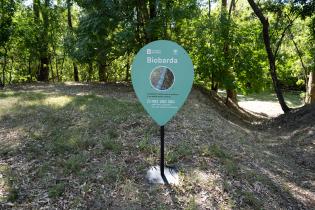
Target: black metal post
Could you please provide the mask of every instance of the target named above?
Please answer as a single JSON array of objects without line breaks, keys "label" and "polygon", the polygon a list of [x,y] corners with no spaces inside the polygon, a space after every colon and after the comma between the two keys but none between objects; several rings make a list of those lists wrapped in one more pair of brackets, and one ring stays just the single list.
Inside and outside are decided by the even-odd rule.
[{"label": "black metal post", "polygon": [[168,183],[168,182],[165,176],[164,171],[164,166],[165,168],[164,161],[164,126],[161,126],[160,129],[161,144],[160,151],[160,168],[161,176],[164,182],[164,183]]}]

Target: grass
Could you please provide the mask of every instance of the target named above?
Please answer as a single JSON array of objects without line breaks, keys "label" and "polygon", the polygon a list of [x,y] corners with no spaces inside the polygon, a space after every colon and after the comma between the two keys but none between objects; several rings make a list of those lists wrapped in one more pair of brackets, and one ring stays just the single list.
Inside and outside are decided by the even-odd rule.
[{"label": "grass", "polygon": [[13,185],[15,181],[15,177],[12,171],[8,165],[4,164],[0,164],[0,176],[1,174],[0,181],[0,188],[2,192],[0,195],[0,202],[6,201],[13,202],[17,200],[18,198],[18,189]]},{"label": "grass", "polygon": [[65,183],[61,182],[62,183],[58,183],[48,189],[48,196],[51,198],[56,198],[62,196],[65,190]]},{"label": "grass", "polygon": [[[241,173],[241,164],[224,145],[204,134],[204,139],[200,139],[203,133],[198,126],[191,128],[196,123],[186,116],[192,117],[203,110],[197,109],[190,113],[192,107],[187,108],[188,114],[179,113],[170,126],[170,130],[176,128],[169,135],[179,135],[183,132],[189,136],[179,139],[197,139],[198,144],[185,140],[178,142],[166,142],[167,148],[166,160],[168,164],[179,163],[180,171],[180,177],[186,180],[181,185],[170,189],[160,185],[154,186],[147,183],[145,179],[146,170],[151,166],[159,162],[159,140],[156,136],[159,128],[149,118],[142,107],[134,98],[128,99],[130,92],[121,98],[122,91],[117,95],[112,94],[117,90],[106,86],[101,86],[101,90],[93,91],[85,96],[75,89],[69,95],[67,91],[69,87],[61,85],[62,90],[49,90],[45,89],[25,91],[0,91],[0,151],[1,155],[0,174],[0,205],[10,202],[14,205],[13,209],[38,208],[47,208],[52,209],[60,207],[71,209],[102,209],[203,209],[205,206],[215,204],[215,200],[222,200],[218,206],[210,206],[214,209],[246,208],[250,209],[264,207],[264,203],[257,200],[259,196],[246,188],[239,189],[233,185],[233,181],[240,180],[250,186],[257,180],[269,185],[273,185],[268,178],[248,173]],[[199,196],[203,193],[208,193],[208,199],[201,201]],[[201,172],[198,176],[190,172],[195,170]],[[239,205],[240,198],[245,202],[244,206]],[[208,121],[204,123],[214,124],[216,121]],[[250,141],[244,140],[243,144],[247,145]],[[48,194],[49,202],[44,203]]]},{"label": "grass", "polygon": [[70,156],[67,160],[64,161],[63,167],[66,174],[72,174],[70,173],[78,174],[84,166],[84,165],[86,162],[88,157],[83,153],[83,154],[78,154]]},{"label": "grass", "polygon": [[123,147],[122,143],[117,140],[112,138],[111,135],[106,135],[104,139],[101,141],[102,147],[104,151],[112,151],[116,153],[120,153],[122,151]]},{"label": "grass", "polygon": [[193,152],[192,153],[192,148],[191,144],[187,141],[183,141],[179,144],[175,146],[177,147],[171,149],[167,151],[166,156],[165,158],[167,163],[171,165],[172,164],[174,164],[180,161],[181,159],[186,158],[190,158]]}]

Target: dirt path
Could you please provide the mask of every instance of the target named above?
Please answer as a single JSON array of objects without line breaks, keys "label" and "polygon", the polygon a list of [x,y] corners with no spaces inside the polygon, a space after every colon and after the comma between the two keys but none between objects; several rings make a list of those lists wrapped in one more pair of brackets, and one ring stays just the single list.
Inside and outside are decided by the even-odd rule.
[{"label": "dirt path", "polygon": [[283,112],[279,103],[275,102],[256,101],[241,101],[238,103],[240,107],[244,108],[246,110],[257,113],[261,113],[269,117],[276,117],[282,114],[283,114]]}]

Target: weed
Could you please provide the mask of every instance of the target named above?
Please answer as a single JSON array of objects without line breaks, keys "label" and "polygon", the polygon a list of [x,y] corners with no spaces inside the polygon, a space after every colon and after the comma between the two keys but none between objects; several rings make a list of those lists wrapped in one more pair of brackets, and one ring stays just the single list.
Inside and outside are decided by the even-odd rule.
[{"label": "weed", "polygon": [[104,178],[106,182],[110,183],[114,183],[120,179],[122,170],[119,166],[116,166],[112,164],[106,164],[104,167]]},{"label": "weed", "polygon": [[80,171],[83,165],[85,164],[87,156],[81,154],[77,154],[72,156],[64,162],[64,167],[65,173],[69,174],[71,173],[78,174]]},{"label": "weed", "polygon": [[63,182],[59,182],[61,183],[58,183],[55,185],[49,188],[48,192],[48,196],[51,198],[56,198],[61,196],[64,192],[65,188],[65,184]]},{"label": "weed", "polygon": [[252,209],[261,209],[262,205],[261,201],[255,197],[253,193],[248,191],[244,192],[242,192],[242,195],[244,199],[244,202],[248,205],[252,207],[254,208]]},{"label": "weed", "polygon": [[198,210],[198,205],[195,200],[195,197],[192,197],[189,201],[188,206],[188,207],[184,209],[188,210]]},{"label": "weed", "polygon": [[110,150],[116,153],[120,153],[122,151],[123,147],[122,143],[118,142],[118,141],[113,139],[108,136],[106,136],[101,142],[103,150]]},{"label": "weed", "polygon": [[169,164],[173,164],[177,162],[178,162],[179,158],[177,154],[177,153],[172,150],[171,151],[167,151],[165,158],[167,163]]},{"label": "weed", "polygon": [[149,140],[149,136],[150,135],[146,134],[143,139],[142,139],[138,142],[137,147],[138,147],[140,151],[148,153],[156,153],[158,149],[157,148],[157,147],[151,144],[150,144]]},{"label": "weed", "polygon": [[221,159],[226,159],[231,157],[223,151],[218,145],[214,144],[210,146],[209,151],[212,157],[213,156],[214,156]]},{"label": "weed", "polygon": [[173,164],[179,160],[181,159],[192,155],[192,149],[189,143],[187,142],[183,142],[182,144],[178,145],[178,147],[176,149],[170,150],[166,153],[166,160],[169,164]]},{"label": "weed", "polygon": [[54,141],[52,141],[52,147],[51,145],[53,153],[58,154],[64,154],[68,152],[73,152],[74,148],[73,145],[72,145],[70,140],[68,141],[67,142],[66,137],[63,136],[58,138]]},{"label": "weed", "polygon": [[223,164],[226,170],[228,175],[235,177],[238,175],[239,169],[236,162],[231,159],[225,159],[223,162]]},{"label": "weed", "polygon": [[176,152],[180,158],[186,157],[192,155],[192,149],[191,145],[187,142],[184,142],[180,144],[179,145],[176,150]]},{"label": "weed", "polygon": [[49,164],[47,163],[45,163],[41,166],[40,167],[37,172],[37,175],[40,177],[44,177],[49,170]]},{"label": "weed", "polygon": [[87,150],[91,148],[95,147],[95,146],[97,143],[95,139],[81,138],[79,138],[75,143],[76,147],[81,150]]},{"label": "weed", "polygon": [[0,188],[2,192],[0,195],[0,202],[7,200],[8,201],[13,202],[17,200],[18,198],[18,189],[13,186],[13,184],[16,180],[14,179],[16,179],[9,166],[5,164],[0,164]]},{"label": "weed", "polygon": [[9,202],[13,202],[17,200],[18,198],[18,192],[19,194],[18,189],[14,188],[11,188],[7,197],[7,199]]},{"label": "weed", "polygon": [[108,134],[109,138],[114,139],[118,138],[119,136],[117,132],[115,131],[117,130],[111,129],[108,131]]}]

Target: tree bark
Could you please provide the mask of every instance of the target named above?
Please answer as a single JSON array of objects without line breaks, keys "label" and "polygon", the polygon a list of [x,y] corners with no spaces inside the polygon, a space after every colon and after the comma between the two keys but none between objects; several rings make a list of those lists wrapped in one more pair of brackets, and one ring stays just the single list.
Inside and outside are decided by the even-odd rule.
[{"label": "tree bark", "polygon": [[33,78],[32,77],[31,63],[31,57],[29,57],[28,60],[28,75],[29,73],[28,81],[31,82]]},{"label": "tree bark", "polygon": [[[72,15],[71,10],[72,5],[72,1],[71,0],[67,0],[67,20],[69,29],[71,34],[73,34]],[[79,78],[78,67],[76,63],[74,61],[73,63],[73,71],[74,81],[79,82]]]},{"label": "tree bark", "polygon": [[285,102],[279,83],[277,76],[275,60],[275,57],[272,51],[270,42],[269,27],[269,23],[268,19],[264,16],[261,10],[258,6],[254,1],[255,0],[248,0],[249,3],[254,12],[259,19],[262,24],[263,28],[262,30],[265,47],[268,56],[269,66],[269,70],[273,83],[274,89],[276,93],[279,102],[284,113],[289,113],[290,109]]},{"label": "tree bark", "polygon": [[211,0],[208,0],[208,16],[210,19],[211,15]]},{"label": "tree bark", "polygon": [[41,10],[41,12],[43,20],[43,30],[39,36],[38,40],[40,43],[40,50],[39,48],[40,56],[40,68],[38,74],[38,80],[47,82],[49,79],[49,69],[48,42],[48,38],[49,16],[48,12],[49,4],[49,0],[45,0],[44,7],[45,8],[41,8],[39,0],[34,0],[33,5],[34,14],[34,18],[37,23],[39,23],[40,14],[39,14]]},{"label": "tree bark", "polygon": [[[237,93],[235,88],[233,84],[228,84],[226,87],[227,96],[226,101],[227,105],[228,104],[230,100],[235,103],[237,104]],[[227,39],[226,41],[225,39],[223,46],[223,52],[226,63],[230,62],[229,61],[229,50],[230,44]],[[227,9],[227,0],[222,0],[221,9],[221,11],[222,15],[226,15]],[[228,15],[228,19],[230,22],[232,10],[235,3],[234,0],[232,0],[229,10]],[[228,75],[232,78],[233,78],[233,74],[229,69],[229,65],[226,65],[226,71]],[[229,26],[226,31],[225,37],[228,38],[229,36],[229,31],[230,33]]]},{"label": "tree bark", "polygon": [[79,82],[79,78],[78,67],[76,63],[74,62],[73,61],[74,75],[74,81]]},{"label": "tree bark", "polygon": [[99,81],[102,82],[106,82],[106,64],[102,63],[99,63]]},{"label": "tree bark", "polygon": [[130,61],[129,54],[127,54],[127,59],[126,70],[125,81],[129,81],[130,79]]},{"label": "tree bark", "polygon": [[91,61],[89,64],[88,71],[88,80],[87,78],[88,82],[91,82],[93,69],[93,65]]},{"label": "tree bark", "polygon": [[4,52],[5,50],[4,55],[4,61],[2,71],[2,83],[0,80],[0,86],[3,87],[5,86],[5,73],[7,62],[7,49],[8,48],[4,47]]},{"label": "tree bark", "polygon": [[[307,75],[308,77],[308,71],[303,61],[302,55],[303,57],[303,55],[299,48],[297,43],[295,42],[293,33],[290,30],[291,39],[295,47],[295,49],[300,60],[304,73],[304,78],[305,86],[307,86],[308,82]],[[307,87],[306,88],[307,90]]]},{"label": "tree bark", "polygon": [[307,89],[306,100],[305,102],[310,104],[315,102],[315,72],[313,71],[311,71],[309,75],[308,85]]}]

